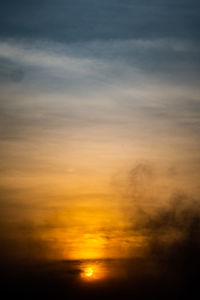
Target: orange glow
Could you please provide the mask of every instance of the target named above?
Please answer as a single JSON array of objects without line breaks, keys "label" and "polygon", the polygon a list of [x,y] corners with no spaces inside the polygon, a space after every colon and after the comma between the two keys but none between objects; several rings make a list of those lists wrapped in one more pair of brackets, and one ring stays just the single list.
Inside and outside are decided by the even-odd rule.
[{"label": "orange glow", "polygon": [[77,236],[73,241],[73,246],[71,249],[70,259],[98,259],[103,257],[104,239],[99,236],[98,237],[98,233],[94,234],[83,234],[82,236],[77,234]]}]

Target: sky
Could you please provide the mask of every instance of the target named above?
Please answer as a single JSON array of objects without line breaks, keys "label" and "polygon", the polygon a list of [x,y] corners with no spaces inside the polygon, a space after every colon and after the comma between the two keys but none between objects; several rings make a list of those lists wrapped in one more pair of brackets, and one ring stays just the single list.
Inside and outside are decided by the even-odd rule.
[{"label": "sky", "polygon": [[[199,34],[200,18],[200,5],[198,0],[135,0],[57,0],[1,1],[0,20],[0,141],[1,162],[0,167],[0,224],[1,258],[12,260],[44,260],[117,258],[138,257],[146,251],[153,230],[145,218],[155,216],[181,198],[186,206],[198,200],[200,188],[199,182],[200,170],[200,107],[199,92],[200,38]],[[142,226],[150,226],[147,232]]]}]

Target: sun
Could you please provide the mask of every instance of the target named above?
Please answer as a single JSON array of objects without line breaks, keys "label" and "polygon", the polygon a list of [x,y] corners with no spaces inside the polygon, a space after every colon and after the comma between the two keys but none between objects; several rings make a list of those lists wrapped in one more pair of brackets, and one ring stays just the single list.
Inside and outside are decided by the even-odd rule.
[{"label": "sun", "polygon": [[92,281],[98,279],[98,273],[95,267],[96,266],[84,266],[81,276],[84,280],[89,281],[87,280]]},{"label": "sun", "polygon": [[107,277],[108,273],[108,271],[104,263],[100,261],[83,261],[81,265],[80,264],[81,271],[80,275],[83,281],[89,282],[93,282],[98,280],[102,280]]},{"label": "sun", "polygon": [[93,268],[90,267],[86,269],[85,272],[85,276],[88,277],[92,277],[94,273],[94,272]]}]

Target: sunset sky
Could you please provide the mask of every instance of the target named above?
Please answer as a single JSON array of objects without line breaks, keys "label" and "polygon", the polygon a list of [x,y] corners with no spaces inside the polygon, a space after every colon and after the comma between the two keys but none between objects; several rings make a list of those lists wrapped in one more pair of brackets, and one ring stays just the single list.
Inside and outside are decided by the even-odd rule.
[{"label": "sunset sky", "polygon": [[[147,215],[155,216],[160,209],[166,207],[181,195],[186,199],[198,200],[200,189],[200,87],[199,83],[200,61],[200,5],[198,0],[84,0],[34,0],[24,1],[2,0],[0,14],[0,219],[1,258],[11,260],[66,260],[125,258],[142,256],[148,244],[150,234],[144,230],[141,224]],[[86,277],[92,275],[91,267],[86,266]]]}]

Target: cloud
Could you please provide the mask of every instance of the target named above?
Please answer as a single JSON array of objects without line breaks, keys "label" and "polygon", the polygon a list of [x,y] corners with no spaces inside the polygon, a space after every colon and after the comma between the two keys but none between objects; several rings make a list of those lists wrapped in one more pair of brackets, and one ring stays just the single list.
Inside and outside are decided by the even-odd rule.
[{"label": "cloud", "polygon": [[82,41],[94,39],[107,39],[118,38],[122,39],[139,38],[182,37],[198,39],[199,15],[198,16],[199,6],[198,0],[191,0],[189,4],[186,0],[182,1],[178,0],[174,1],[159,1],[155,0],[147,1],[128,1],[122,2],[118,0],[102,1],[101,2],[92,0],[83,1],[79,0],[75,2],[71,0],[66,1],[60,0],[56,2],[50,0],[41,2],[35,1],[29,1],[29,6],[25,1],[21,1],[20,4],[15,4],[11,1],[3,2],[0,16],[1,22],[0,36],[30,37],[43,39],[58,40],[66,42],[77,41]]},{"label": "cloud", "polygon": [[[14,170],[24,169],[24,163],[19,165],[19,161],[29,153],[39,170],[39,160],[48,168],[44,158],[45,154],[50,158],[46,159],[51,165],[55,166],[56,149],[61,145],[63,150],[59,152],[69,169],[77,169],[67,162],[68,156],[73,155],[71,150],[64,155],[64,149],[79,149],[80,155],[83,148],[88,157],[107,155],[108,159],[131,160],[133,153],[138,158],[148,159],[150,155],[171,159],[198,160],[199,128],[199,104],[198,63],[199,44],[193,41],[178,39],[160,39],[102,40],[78,42],[69,44],[48,42],[30,39],[4,39],[0,41],[1,71],[0,81],[1,147],[3,171],[7,167],[10,171],[12,161]],[[43,159],[38,159],[39,148],[43,154]],[[13,153],[13,147],[21,150],[19,154]],[[195,155],[195,159],[191,157],[191,148]],[[111,152],[116,153],[114,157]]]}]

